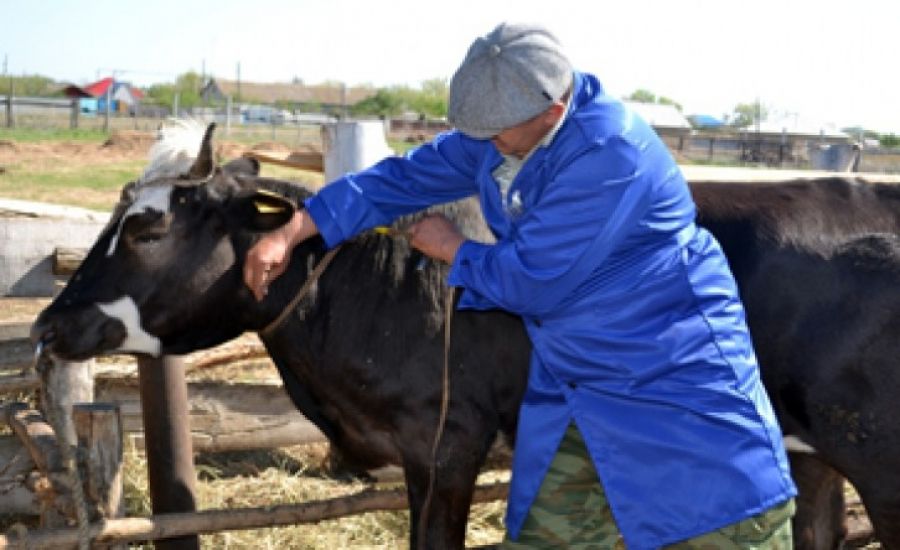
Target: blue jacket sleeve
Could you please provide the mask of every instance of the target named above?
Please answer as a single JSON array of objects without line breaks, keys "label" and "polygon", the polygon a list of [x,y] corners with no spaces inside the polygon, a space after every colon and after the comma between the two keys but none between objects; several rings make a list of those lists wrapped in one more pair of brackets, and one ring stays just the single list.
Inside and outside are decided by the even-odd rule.
[{"label": "blue jacket sleeve", "polygon": [[488,301],[497,307],[525,316],[544,316],[550,314],[588,278],[637,225],[649,209],[652,179],[638,169],[638,153],[634,147],[620,138],[613,138],[580,155],[550,181],[537,201],[523,216],[507,237],[491,245],[468,241],[461,246],[454,259],[449,278],[450,285],[464,287],[482,301]]},{"label": "blue jacket sleeve", "polygon": [[305,201],[305,205],[327,244],[333,246],[371,227],[389,224],[399,216],[417,211],[435,204],[456,200],[477,193],[475,169],[482,144],[453,131],[437,136],[435,140],[412,151],[403,157],[389,157],[369,168],[340,178],[321,189],[317,194]]}]

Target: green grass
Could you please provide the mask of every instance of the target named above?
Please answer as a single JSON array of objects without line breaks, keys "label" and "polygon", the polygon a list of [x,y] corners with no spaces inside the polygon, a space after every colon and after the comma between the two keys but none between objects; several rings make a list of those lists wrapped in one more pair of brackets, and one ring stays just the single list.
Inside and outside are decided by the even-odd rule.
[{"label": "green grass", "polygon": [[70,167],[62,166],[58,163],[48,163],[40,165],[19,163],[5,166],[5,172],[0,175],[0,197],[78,206],[101,211],[110,211],[117,202],[122,186],[139,176],[146,163],[142,159],[109,163],[97,166],[85,165],[78,165]]},{"label": "green grass", "polygon": [[97,129],[52,129],[30,128],[0,128],[0,140],[4,140],[26,142],[33,142],[53,140],[63,140],[93,142],[104,142],[108,137],[107,133]]}]

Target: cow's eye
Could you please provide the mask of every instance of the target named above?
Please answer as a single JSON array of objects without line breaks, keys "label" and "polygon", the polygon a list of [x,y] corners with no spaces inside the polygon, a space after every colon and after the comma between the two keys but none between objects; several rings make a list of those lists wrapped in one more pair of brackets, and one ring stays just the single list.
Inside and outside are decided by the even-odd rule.
[{"label": "cow's eye", "polygon": [[148,244],[157,242],[161,240],[165,236],[165,232],[159,231],[149,231],[138,234],[134,238],[134,242],[141,244]]}]

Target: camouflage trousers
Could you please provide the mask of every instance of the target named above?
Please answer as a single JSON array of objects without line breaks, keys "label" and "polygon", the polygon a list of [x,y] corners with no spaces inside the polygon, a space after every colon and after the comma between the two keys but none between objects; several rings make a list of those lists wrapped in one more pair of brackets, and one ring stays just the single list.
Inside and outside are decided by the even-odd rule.
[{"label": "camouflage trousers", "polygon": [[[567,431],[530,510],[517,541],[512,541],[507,537],[498,548],[507,550],[558,548],[589,549],[605,550],[626,548],[614,520],[596,471],[577,428],[572,424]],[[677,550],[712,550],[725,549],[764,550],[789,550],[793,548],[791,521],[794,511],[794,501],[790,500],[760,514],[709,533],[665,547]]]}]

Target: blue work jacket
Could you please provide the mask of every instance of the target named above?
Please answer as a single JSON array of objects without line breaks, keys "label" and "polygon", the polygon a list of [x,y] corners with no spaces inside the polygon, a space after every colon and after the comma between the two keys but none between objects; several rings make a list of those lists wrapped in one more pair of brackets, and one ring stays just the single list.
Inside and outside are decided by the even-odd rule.
[{"label": "blue work jacket", "polygon": [[533,344],[529,381],[521,408],[506,519],[510,536],[515,540],[568,424],[574,420],[584,439],[627,547],[655,548],[705,533],[752,516],[795,495],[779,427],[763,386],[736,285],[720,246],[708,232],[694,224],[695,208],[686,181],[663,143],[646,123],[604,92],[594,76],[576,73],[569,112],[554,139],[531,154],[503,197],[491,173],[504,160],[489,140],[475,140],[453,130],[402,157],[391,158],[329,184],[305,204],[329,246],[432,204],[478,194],[487,223],[497,238],[495,245],[466,241],[456,254],[448,282],[464,289],[459,308],[501,308],[522,316]]}]

